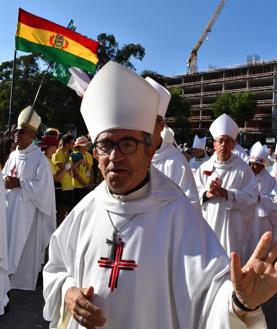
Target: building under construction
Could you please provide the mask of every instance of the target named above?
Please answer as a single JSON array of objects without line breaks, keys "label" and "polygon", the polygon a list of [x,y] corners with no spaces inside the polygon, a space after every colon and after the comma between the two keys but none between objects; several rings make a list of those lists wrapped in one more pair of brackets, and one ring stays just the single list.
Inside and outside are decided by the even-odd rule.
[{"label": "building under construction", "polygon": [[250,121],[246,122],[244,127],[241,127],[241,136],[243,135],[244,143],[249,144],[256,140],[260,140],[261,142],[274,143],[277,141],[277,87],[276,79],[277,73],[277,59],[269,61],[257,60],[259,61],[250,60],[247,64],[235,66],[230,68],[213,69],[206,72],[201,72],[172,77],[167,79],[167,88],[170,89],[176,87],[182,89],[182,97],[191,105],[191,115],[189,119],[194,133],[200,132],[207,133],[212,120],[211,118],[212,106],[218,96],[225,92],[234,93],[248,91],[254,94],[257,104],[257,109],[254,118]]}]

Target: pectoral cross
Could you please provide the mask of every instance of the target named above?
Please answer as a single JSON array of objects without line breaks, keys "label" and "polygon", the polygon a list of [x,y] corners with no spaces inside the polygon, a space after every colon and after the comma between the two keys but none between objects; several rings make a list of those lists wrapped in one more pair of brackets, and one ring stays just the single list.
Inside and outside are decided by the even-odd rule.
[{"label": "pectoral cross", "polygon": [[108,239],[106,239],[106,242],[107,244],[112,246],[110,253],[110,255],[109,259],[111,260],[115,260],[116,252],[116,246],[119,246],[122,242],[123,244],[122,239],[120,233],[118,230],[115,230],[113,233],[113,238],[112,240]]},{"label": "pectoral cross", "polygon": [[118,279],[120,270],[128,270],[133,271],[137,266],[137,265],[134,260],[123,260],[122,257],[124,245],[124,243],[121,238],[120,233],[116,230],[113,234],[113,240],[106,239],[106,243],[112,246],[111,253],[109,258],[105,257],[101,257],[99,261],[98,260],[99,267],[110,268],[111,268],[111,272],[108,287],[112,289],[110,290],[112,291],[116,288],[117,288]]}]

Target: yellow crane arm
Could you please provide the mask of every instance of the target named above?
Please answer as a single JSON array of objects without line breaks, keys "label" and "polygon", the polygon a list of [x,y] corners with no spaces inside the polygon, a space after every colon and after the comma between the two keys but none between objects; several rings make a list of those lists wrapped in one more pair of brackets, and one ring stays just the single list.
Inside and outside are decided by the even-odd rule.
[{"label": "yellow crane arm", "polygon": [[221,0],[212,16],[208,22],[206,26],[199,39],[192,50],[189,58],[187,62],[188,66],[188,69],[189,73],[193,73],[197,72],[197,63],[196,65],[198,51],[208,34],[211,30],[216,20],[223,8],[227,0]]}]

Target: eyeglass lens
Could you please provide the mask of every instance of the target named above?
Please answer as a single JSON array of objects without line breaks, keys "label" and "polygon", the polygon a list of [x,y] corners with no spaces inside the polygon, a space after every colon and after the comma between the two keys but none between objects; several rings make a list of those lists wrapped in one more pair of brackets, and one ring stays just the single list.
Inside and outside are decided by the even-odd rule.
[{"label": "eyeglass lens", "polygon": [[13,132],[16,134],[24,134],[25,132],[25,130],[23,129],[17,129]]},{"label": "eyeglass lens", "polygon": [[128,154],[135,153],[137,148],[137,144],[139,143],[143,143],[145,142],[141,141],[131,138],[125,138],[118,141],[119,142],[114,142],[110,140],[104,141],[100,141],[95,143],[95,147],[98,154],[111,154],[112,150],[116,147],[118,148],[120,152],[124,154]]}]

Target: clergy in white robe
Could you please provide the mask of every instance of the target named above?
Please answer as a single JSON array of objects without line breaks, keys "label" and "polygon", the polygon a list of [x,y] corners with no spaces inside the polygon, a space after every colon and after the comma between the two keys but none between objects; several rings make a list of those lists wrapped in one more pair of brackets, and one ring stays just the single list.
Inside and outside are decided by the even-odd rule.
[{"label": "clergy in white robe", "polygon": [[[249,246],[251,239],[251,223],[254,219],[255,212],[255,208],[258,198],[258,191],[255,176],[248,164],[235,154],[231,153],[238,128],[233,132],[224,127],[224,123],[219,116],[218,126],[220,130],[215,132],[213,136],[215,140],[214,144],[215,152],[211,158],[199,167],[195,175],[195,179],[202,205],[202,213],[204,217],[216,234],[216,235],[229,256],[232,251],[237,251],[241,256],[244,263],[248,259]],[[236,125],[233,120],[228,117],[227,123],[232,120],[232,124]],[[217,120],[213,122],[217,125]]]},{"label": "clergy in white robe", "polygon": [[1,171],[0,172],[0,315],[3,315],[5,306],[7,305],[9,300],[7,294],[10,289],[10,285],[8,275],[8,265],[7,242],[7,231],[6,214],[6,210],[5,189],[3,179]]},{"label": "clergy in white robe", "polygon": [[233,151],[232,151],[233,153],[238,155],[241,159],[247,163],[249,162],[249,157],[244,148],[237,142],[235,142],[235,145]]},{"label": "clergy in white robe", "polygon": [[[101,327],[107,329],[139,329],[143,328],[190,329],[223,329],[267,328],[259,305],[277,291],[276,267],[274,261],[277,255],[277,244],[267,253],[271,237],[270,232],[264,235],[248,265],[249,270],[241,269],[237,253],[232,254],[231,271],[232,286],[228,273],[228,258],[209,226],[197,212],[177,185],[151,165],[151,159],[154,153],[151,138],[155,123],[158,94],[136,73],[116,63],[109,62],[93,78],[82,100],[81,111],[94,144],[94,155],[98,161],[104,181],[75,207],[51,238],[49,250],[49,260],[44,269],[44,297],[46,301],[44,317],[51,322],[50,328],[76,329]],[[261,262],[268,274],[264,277]],[[257,264],[262,271],[256,272]],[[252,289],[244,289],[250,285]]]},{"label": "clergy in white robe", "polygon": [[35,290],[38,274],[41,270],[44,262],[44,255],[45,249],[49,242],[50,238],[56,227],[56,214],[53,176],[47,159],[40,149],[32,143],[35,133],[35,129],[32,123],[26,124],[28,118],[35,113],[30,106],[21,112],[18,121],[18,127],[15,132],[15,141],[17,145],[16,150],[11,153],[3,169],[3,175],[5,180],[7,205],[8,247],[8,255],[11,289]]},{"label": "clergy in white robe", "polygon": [[197,170],[202,164],[203,163],[209,159],[210,158],[207,154],[206,152],[204,155],[205,156],[199,157],[195,157],[194,155],[194,157],[190,159],[189,164],[190,167],[193,174],[195,175],[195,174]]},{"label": "clergy in white robe", "polygon": [[188,162],[183,155],[179,152],[177,148],[171,144],[169,144],[162,140],[160,147],[156,151],[152,159],[152,165],[175,182],[182,190],[191,202],[195,209],[199,210],[200,206],[198,193],[193,175],[190,167]]},{"label": "clergy in white robe", "polygon": [[193,156],[194,157],[189,160],[189,165],[192,171],[193,175],[194,175],[196,171],[200,166],[203,163],[209,159],[209,157],[206,152],[205,150],[206,144],[206,137],[199,138],[197,135],[195,135],[192,147],[192,152]]},{"label": "clergy in white robe", "polygon": [[267,164],[266,162],[265,166],[272,166],[274,163],[276,159],[277,149],[277,143],[276,143],[275,147],[275,151],[274,148],[271,144],[271,146],[268,146],[268,149],[269,153],[267,159]]},{"label": "clergy in white robe", "polygon": [[259,192],[259,196],[255,211],[255,219],[252,223],[252,227],[251,231],[252,235],[252,239],[251,252],[253,251],[257,243],[264,232],[268,231],[272,231],[273,235],[273,239],[277,240],[277,182],[274,177],[271,176],[265,168],[267,161],[268,153],[268,149],[265,144],[263,147],[260,142],[256,142],[252,147],[250,151],[250,165],[255,175]]},{"label": "clergy in white robe", "polygon": [[[259,200],[256,206],[256,215],[255,217],[257,221],[257,229],[254,234],[256,242],[257,242],[262,234],[267,231],[272,231],[273,235],[273,239],[277,240],[277,183],[276,179],[269,174],[266,169],[262,169],[260,173],[256,174],[256,178],[259,191]],[[257,244],[255,243],[254,246]]]},{"label": "clergy in white robe", "polygon": [[156,122],[152,138],[154,147],[156,150],[152,160],[152,165],[175,182],[180,187],[191,202],[194,208],[200,212],[200,204],[197,190],[192,172],[188,162],[183,155],[172,143],[167,143],[161,136],[162,133],[165,127],[164,119],[171,96],[168,90],[149,77],[145,79],[158,91],[160,98]]},{"label": "clergy in white robe", "polygon": [[276,179],[277,179],[277,151],[275,151],[274,156],[275,154],[275,159],[274,163],[270,166],[266,167],[266,168],[270,175]]},{"label": "clergy in white robe", "polygon": [[[70,286],[83,287],[94,286],[93,303],[103,310],[107,320],[103,328],[108,329],[139,329],[144,328],[189,329],[246,328],[246,325],[235,316],[230,306],[232,290],[232,286],[228,278],[228,259],[208,225],[199,217],[178,188],[166,177],[152,167],[150,183],[127,197],[111,195],[105,182],[81,201],[69,215],[52,237],[49,250],[49,261],[44,268],[44,296],[46,300],[44,311],[45,320],[52,320],[50,327],[55,329],[64,314],[63,299],[66,291]],[[136,265],[135,270],[119,269],[117,284],[113,291],[109,284],[112,268],[99,267],[101,258],[109,256],[111,247],[106,243],[106,239],[112,239],[113,229],[109,215],[117,227],[127,222],[122,231],[126,243],[122,257],[125,261],[132,260]],[[69,329],[83,328],[72,316],[65,328]]]}]

